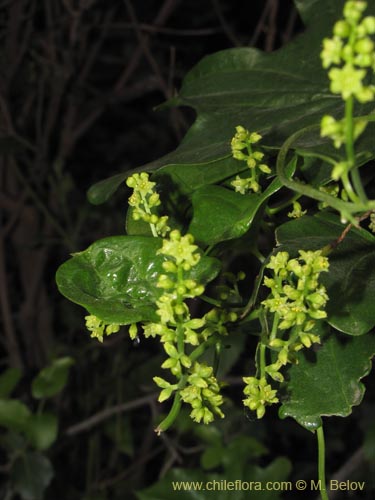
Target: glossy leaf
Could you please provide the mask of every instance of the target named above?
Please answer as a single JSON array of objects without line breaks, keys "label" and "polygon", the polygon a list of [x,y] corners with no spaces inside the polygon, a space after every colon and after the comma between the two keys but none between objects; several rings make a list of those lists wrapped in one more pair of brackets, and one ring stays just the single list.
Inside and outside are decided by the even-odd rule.
[{"label": "glossy leaf", "polygon": [[[197,119],[177,149],[164,157],[142,168],[149,171],[156,170],[172,176],[189,189],[217,182],[236,173],[223,170],[223,166],[234,165],[230,158],[230,141],[236,126],[240,124],[263,135],[265,144],[272,148],[279,147],[289,135],[307,126],[319,124],[323,114],[331,114],[337,117],[343,117],[343,104],[339,96],[330,94],[327,72],[321,65],[320,54],[323,38],[331,35],[334,22],[341,17],[344,0],[297,0],[296,5],[306,25],[306,31],[286,46],[272,53],[265,53],[253,48],[240,48],[224,50],[203,58],[186,76],[178,97],[170,101],[169,105],[180,105],[193,107],[197,114]],[[321,138],[317,131],[301,137],[294,146],[301,152],[319,152],[335,158],[338,154],[329,141]],[[98,184],[90,189],[90,198],[95,204],[106,200],[124,179],[120,174]],[[356,151],[369,159],[374,157],[373,140],[375,124],[370,124],[357,144]],[[356,105],[355,115],[359,116],[372,112],[372,103],[364,105]],[[375,4],[369,2],[365,15],[375,15]]]},{"label": "glossy leaf", "polygon": [[22,375],[21,371],[17,368],[9,368],[3,372],[0,376],[0,398],[5,398],[9,396],[17,385]]},{"label": "glossy leaf", "polygon": [[[191,232],[200,243],[207,245],[213,245],[222,241],[240,237],[248,231],[257,213],[268,198],[278,191],[282,186],[278,178],[272,181],[264,192],[258,194],[252,193],[244,195],[220,186],[205,186],[195,191],[192,197],[193,211],[193,218],[189,227],[189,232]],[[294,171],[296,162],[294,159],[289,165],[287,170],[290,173]]]},{"label": "glossy leaf", "polygon": [[16,400],[4,399],[6,400],[0,400],[0,425],[12,430],[19,431],[23,431],[31,414],[31,413],[27,406],[20,401]]},{"label": "glossy leaf", "polygon": [[[373,305],[373,299],[375,295],[375,237],[368,231],[352,228],[340,244],[329,255],[330,268],[328,273],[321,274],[321,280],[326,286],[329,298],[327,305],[328,322],[337,329],[351,335],[362,335],[375,326],[375,309]],[[277,242],[282,246],[277,249],[297,253],[298,249],[319,249],[335,241],[342,233],[345,227],[336,216],[321,213],[313,217],[305,217],[285,223],[276,230]]]},{"label": "glossy leaf", "polygon": [[125,182],[126,178],[131,175],[131,171],[126,171],[126,172],[118,174],[106,179],[102,180],[95,184],[88,190],[87,195],[90,202],[95,205],[101,204],[108,200],[123,182]]},{"label": "glossy leaf", "polygon": [[[161,239],[141,236],[117,236],[103,239],[94,243],[86,250],[75,255],[61,266],[57,272],[56,279],[60,292],[74,302],[83,306],[91,313],[109,323],[128,324],[141,321],[156,321],[158,318],[155,312],[155,302],[162,293],[162,289],[156,287],[159,275],[165,273],[162,267],[164,257],[156,253],[161,245]],[[220,266],[218,260],[208,257],[202,257],[197,266],[191,270],[188,276],[204,284],[212,280],[218,273]]]},{"label": "glossy leaf", "polygon": [[58,423],[57,418],[55,415],[48,413],[37,414],[33,415],[28,420],[25,432],[29,440],[33,447],[39,450],[46,450],[53,444],[57,437],[58,429]]},{"label": "glossy leaf", "polygon": [[66,385],[69,373],[70,367],[74,364],[74,360],[70,357],[66,357],[57,359],[50,365],[41,370],[37,376],[34,379],[32,383],[32,393],[33,397],[38,399],[52,397],[59,393]]},{"label": "glossy leaf", "polygon": [[42,500],[44,497],[44,491],[50,483],[54,475],[52,465],[48,458],[39,453],[34,453],[26,452],[19,457],[13,465],[11,473],[11,479],[13,487],[16,493],[18,493],[23,500]]},{"label": "glossy leaf", "polygon": [[286,387],[286,395],[279,412],[280,418],[292,417],[304,427],[310,430],[315,430],[322,424],[321,417],[326,416],[348,416],[352,411],[352,407],[361,403],[365,389],[360,380],[368,374],[371,368],[371,359],[375,352],[375,336],[371,334],[359,337],[346,338],[336,333],[325,339],[322,345],[314,352],[299,351],[297,364],[288,369],[288,383]]}]

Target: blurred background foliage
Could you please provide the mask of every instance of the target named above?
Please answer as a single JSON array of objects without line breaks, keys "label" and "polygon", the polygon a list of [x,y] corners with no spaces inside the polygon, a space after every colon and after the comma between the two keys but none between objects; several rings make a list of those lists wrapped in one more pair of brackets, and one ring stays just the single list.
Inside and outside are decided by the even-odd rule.
[{"label": "blurred background foliage", "polygon": [[[241,407],[241,376],[247,361],[242,342],[235,343],[225,361],[227,379],[232,385],[225,421],[208,427],[193,425],[185,414],[174,430],[158,438],[153,429],[164,408],[156,402],[157,392],[151,378],[160,371],[160,359],[156,343],[131,342],[124,331],[100,344],[90,339],[84,327],[84,311],[59,295],[54,282],[55,269],[74,251],[79,251],[98,238],[124,232],[127,193],[124,188],[104,206],[90,206],[85,195],[91,184],[118,172],[151,162],[175,148],[195,118],[192,110],[183,108],[158,111],[154,108],[175,95],[186,72],[205,55],[230,47],[251,46],[267,51],[276,50],[304,30],[292,0],[137,0],[0,0],[0,225],[1,376],[0,381],[0,499],[97,500],[135,498],[135,493],[164,478],[176,466],[199,476],[199,469],[250,481],[257,477],[307,479],[316,477],[315,439],[291,420],[279,421],[274,412],[261,422],[253,422]],[[336,419],[327,428],[329,475],[343,479],[366,478],[367,487],[361,498],[373,498],[375,435],[369,431],[374,413],[374,382],[369,379],[366,400],[348,419]],[[315,498],[316,493],[286,493],[287,497]],[[166,482],[159,485],[166,498],[174,498]],[[161,498],[145,492],[141,498]]]}]

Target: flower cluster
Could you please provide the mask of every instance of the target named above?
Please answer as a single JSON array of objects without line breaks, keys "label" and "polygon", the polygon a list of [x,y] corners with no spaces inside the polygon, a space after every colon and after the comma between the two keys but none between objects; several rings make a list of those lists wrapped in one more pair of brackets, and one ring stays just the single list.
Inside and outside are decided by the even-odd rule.
[{"label": "flower cluster", "polygon": [[190,404],[193,409],[190,415],[193,420],[199,423],[203,421],[206,425],[214,420],[214,413],[222,418],[225,416],[219,407],[223,404],[223,398],[220,392],[220,387],[218,382],[213,373],[213,368],[202,363],[195,362],[190,374],[187,379],[187,385],[180,392],[181,399],[186,403]]},{"label": "flower cluster", "polygon": [[254,148],[254,144],[258,143],[262,137],[261,135],[255,132],[250,132],[241,126],[236,126],[236,133],[232,139],[231,143],[232,155],[235,159],[246,162],[251,172],[251,177],[245,178],[236,175],[236,179],[230,183],[235,189],[235,191],[244,194],[248,191],[259,192],[260,190],[259,177],[261,173],[270,174],[271,170],[266,164],[260,163],[265,155],[258,149]]},{"label": "flower cluster", "polygon": [[266,378],[262,377],[259,379],[255,377],[244,377],[243,379],[246,385],[244,389],[244,394],[248,397],[243,400],[243,404],[251,410],[256,412],[258,420],[263,417],[265,413],[266,406],[276,403],[279,401],[276,395],[276,390],[272,389],[271,385],[268,384]]},{"label": "flower cluster", "polygon": [[120,329],[121,324],[107,324],[101,319],[94,315],[89,315],[85,317],[86,323],[86,327],[91,333],[91,338],[96,338],[103,343],[104,335],[109,335],[113,333],[117,333]]},{"label": "flower cluster", "polygon": [[160,324],[165,325],[169,324],[175,325],[183,319],[186,323],[190,318],[188,307],[183,300],[196,297],[204,293],[204,287],[194,280],[184,277],[185,273],[197,265],[200,259],[200,254],[197,245],[194,245],[194,240],[193,236],[189,234],[182,236],[179,230],[170,231],[169,238],[164,238],[162,247],[157,251],[168,259],[163,264],[163,268],[167,274],[160,275],[158,281],[158,287],[163,289],[164,293],[156,303],[158,307],[157,313],[160,317]]},{"label": "flower cluster", "polygon": [[271,258],[269,263],[266,267],[273,270],[273,278],[265,277],[264,284],[271,289],[271,297],[261,302],[271,313],[277,313],[282,322],[278,325],[280,329],[288,329],[296,325],[300,326],[308,324],[310,319],[321,319],[327,317],[324,308],[328,298],[325,287],[319,284],[318,279],[321,272],[328,271],[329,264],[327,257],[323,256],[321,250],[315,251],[307,251],[299,250],[299,258],[290,259],[288,252],[279,252]]},{"label": "flower cluster", "polygon": [[[320,343],[320,337],[313,332],[316,320],[326,317],[325,307],[328,297],[324,286],[319,283],[320,274],[328,270],[328,259],[322,255],[322,251],[306,251],[300,250],[298,258],[290,258],[288,253],[281,251],[271,258],[266,268],[273,270],[273,277],[264,277],[264,283],[271,291],[270,296],[261,303],[270,312],[274,314],[273,326],[267,344],[263,342],[263,357],[265,346],[274,352],[272,363],[266,365],[264,357],[261,363],[261,371],[259,379],[254,377],[244,378],[245,386],[244,393],[247,397],[243,403],[257,413],[257,417],[261,419],[265,411],[265,406],[278,402],[275,391],[267,381],[267,376],[278,383],[283,382],[284,378],[280,370],[288,363],[296,361],[296,353],[304,347],[309,348],[314,343]],[[283,338],[276,337],[279,329],[283,333]],[[288,337],[284,336],[286,330],[290,330]]]},{"label": "flower cluster", "polygon": [[323,49],[321,53],[323,68],[331,68],[328,74],[331,81],[330,88],[332,93],[341,95],[344,101],[353,96],[361,103],[372,101],[374,97],[375,87],[364,83],[369,69],[375,70],[375,64],[374,43],[370,37],[375,34],[375,16],[366,16],[361,20],[363,13],[367,6],[367,2],[354,0],[346,2],[343,13],[344,19],[337,22],[334,26],[332,38],[323,39]]},{"label": "flower cluster", "polygon": [[143,326],[145,336],[159,336],[165,352],[168,356],[162,365],[162,369],[168,369],[178,382],[172,383],[160,377],[154,377],[155,383],[162,389],[159,396],[159,401],[165,401],[174,393],[192,407],[191,417],[197,422],[210,423],[215,415],[224,416],[220,408],[224,401],[220,393],[220,387],[213,373],[213,368],[199,363],[186,352],[186,345],[195,346],[199,350],[201,345],[215,333],[226,335],[225,322],[236,320],[238,315],[212,309],[202,318],[191,318],[190,312],[185,300],[200,296],[204,291],[204,287],[189,277],[190,272],[198,263],[201,257],[192,235],[188,234],[183,237],[178,230],[174,230],[169,233],[168,237],[163,239],[163,243],[158,252],[166,258],[163,266],[165,273],[159,276],[157,287],[163,289],[163,295],[156,301],[159,323],[148,323]]},{"label": "flower cluster", "polygon": [[133,207],[132,218],[135,220],[141,220],[149,224],[153,235],[156,236],[165,236],[170,229],[167,224],[168,220],[168,216],[158,216],[153,210],[160,205],[160,198],[158,193],[154,189],[156,183],[149,180],[149,174],[143,172],[139,174],[137,172],[126,180],[126,185],[134,190],[128,201],[130,206]]}]

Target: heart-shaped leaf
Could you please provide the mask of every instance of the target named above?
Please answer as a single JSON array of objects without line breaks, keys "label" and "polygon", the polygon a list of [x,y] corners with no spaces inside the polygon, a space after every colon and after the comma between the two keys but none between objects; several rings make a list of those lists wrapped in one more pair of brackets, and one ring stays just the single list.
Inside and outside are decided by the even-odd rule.
[{"label": "heart-shaped leaf", "polygon": [[[58,269],[56,279],[60,292],[70,300],[85,307],[92,314],[109,323],[129,324],[141,321],[157,321],[158,317],[155,311],[155,303],[162,293],[162,289],[157,287],[158,276],[165,273],[162,266],[165,257],[157,253],[162,243],[162,239],[142,236],[114,236],[97,241],[84,251],[76,254]],[[202,257],[198,263],[187,275],[202,284],[206,284],[216,276],[220,268],[220,263],[215,259],[208,257]]]},{"label": "heart-shaped leaf", "polygon": [[[236,165],[230,157],[230,141],[238,124],[264,135],[264,144],[276,149],[293,133],[307,126],[318,124],[325,113],[341,118],[343,114],[343,103],[339,96],[330,94],[328,72],[322,68],[320,54],[323,37],[331,36],[334,23],[341,18],[344,0],[297,0],[296,5],[306,25],[306,31],[286,46],[272,53],[265,53],[253,48],[238,48],[221,51],[203,58],[186,76],[178,96],[170,101],[168,105],[180,105],[193,107],[197,114],[197,119],[177,149],[164,157],[143,168],[149,171],[158,170],[179,179],[179,184],[197,188],[203,185],[219,182],[235,173]],[[322,139],[317,131],[303,136],[292,146],[302,152],[319,152],[336,158],[339,153],[328,140]],[[102,203],[114,192],[125,177],[120,174],[91,187],[88,198],[95,203]],[[374,157],[373,141],[375,125],[370,124],[356,145],[356,151],[368,159]],[[360,116],[372,112],[372,103],[355,107],[355,115]],[[375,15],[375,2],[369,3],[365,15]]]},{"label": "heart-shaped leaf", "polygon": [[42,500],[44,496],[44,492],[51,481],[54,474],[52,465],[48,458],[41,454],[36,452],[26,452],[17,458],[13,465],[11,473],[11,479],[13,487],[16,493],[18,493],[23,500]]},{"label": "heart-shaped leaf", "polygon": [[58,421],[55,415],[48,413],[39,414],[39,413],[30,417],[27,423],[26,434],[29,440],[34,447],[39,450],[46,450],[53,444],[57,437],[58,429]]},{"label": "heart-shaped leaf", "polygon": [[20,401],[7,399],[5,400],[0,400],[0,425],[12,430],[19,431],[23,431],[31,414],[31,413],[27,406]]},{"label": "heart-shaped leaf", "polygon": [[[193,211],[193,218],[189,227],[189,230],[200,243],[207,245],[213,245],[222,241],[240,237],[248,231],[256,215],[266,200],[280,189],[283,186],[277,177],[270,184],[265,191],[259,194],[252,193],[244,195],[220,186],[211,185],[205,186],[195,191],[192,197]],[[296,164],[296,158],[291,161],[286,170],[290,174],[294,171]]]},{"label": "heart-shaped leaf", "polygon": [[350,414],[353,406],[361,403],[365,389],[360,380],[368,374],[371,368],[371,359],[375,352],[375,336],[371,334],[359,337],[350,338],[341,336],[336,333],[323,340],[323,344],[314,352],[301,351],[298,355],[298,364],[293,365],[288,371],[288,382],[286,388],[286,395],[279,412],[281,418],[291,416],[304,427],[313,431],[322,425],[321,416],[339,416],[344,417]]},{"label": "heart-shaped leaf", "polygon": [[69,373],[70,367],[74,364],[74,360],[70,357],[65,357],[54,360],[49,366],[42,369],[32,382],[32,391],[33,397],[38,399],[52,397],[59,393],[66,385]]}]

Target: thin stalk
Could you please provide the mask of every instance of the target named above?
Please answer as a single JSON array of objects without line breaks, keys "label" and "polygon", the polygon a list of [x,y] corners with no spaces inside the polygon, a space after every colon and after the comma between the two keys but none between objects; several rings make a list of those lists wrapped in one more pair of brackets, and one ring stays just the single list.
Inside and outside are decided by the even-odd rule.
[{"label": "thin stalk", "polygon": [[325,441],[324,434],[323,425],[317,429],[318,451],[318,469],[319,487],[322,500],[329,500],[327,493],[326,485],[325,468]]},{"label": "thin stalk", "polygon": [[175,394],[173,403],[171,408],[166,418],[156,427],[155,432],[159,435],[163,432],[167,430],[174,422],[178,415],[180,411],[181,406],[181,402],[180,391],[178,390]]},{"label": "thin stalk", "polygon": [[[152,215],[152,213],[149,207],[146,197],[141,193],[140,192],[141,199],[145,210],[148,215]],[[158,237],[158,235],[155,224],[149,222],[149,224],[153,237]]]},{"label": "thin stalk", "polygon": [[318,125],[312,125],[294,133],[285,141],[280,150],[277,159],[276,168],[278,176],[282,184],[292,190],[309,197],[323,202],[340,212],[342,217],[354,224],[356,223],[353,213],[375,209],[375,201],[371,200],[366,203],[358,203],[346,202],[320,191],[313,187],[294,180],[287,175],[285,171],[286,159],[289,152],[294,142],[305,133],[318,128]]},{"label": "thin stalk", "polygon": [[279,322],[279,314],[277,313],[275,313],[274,316],[272,328],[270,335],[270,341],[271,341],[276,338],[277,331]]},{"label": "thin stalk", "polygon": [[[345,107],[345,116],[346,138],[345,144],[346,154],[350,172],[351,179],[353,183],[354,187],[359,198],[362,203],[366,204],[368,200],[361,181],[358,168],[355,164],[354,136],[354,119],[353,115],[354,103],[354,99],[352,95],[346,100]],[[354,202],[357,200],[351,198]]]},{"label": "thin stalk", "polygon": [[266,345],[261,342],[260,345],[259,355],[260,363],[260,378],[264,378],[266,375],[265,369],[266,365]]}]

